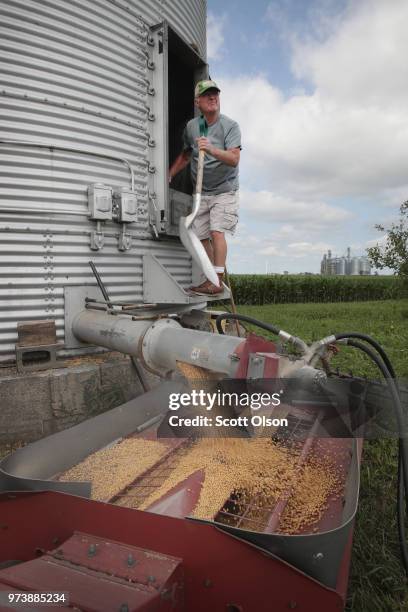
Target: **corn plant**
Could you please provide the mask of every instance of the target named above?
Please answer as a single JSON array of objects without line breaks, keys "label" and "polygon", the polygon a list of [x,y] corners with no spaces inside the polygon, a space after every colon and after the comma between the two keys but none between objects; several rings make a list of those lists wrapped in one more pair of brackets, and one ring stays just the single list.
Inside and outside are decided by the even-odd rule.
[{"label": "corn plant", "polygon": [[236,303],[244,305],[260,305],[276,303],[337,302],[345,302],[396,299],[403,297],[403,289],[395,276],[325,276],[315,275],[311,276],[299,275],[230,275],[231,285]]}]

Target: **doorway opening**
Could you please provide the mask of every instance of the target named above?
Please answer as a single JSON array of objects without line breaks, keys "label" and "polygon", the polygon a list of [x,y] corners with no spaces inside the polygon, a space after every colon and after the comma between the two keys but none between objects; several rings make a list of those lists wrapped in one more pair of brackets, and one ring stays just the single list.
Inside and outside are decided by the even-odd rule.
[{"label": "doorway opening", "polygon": [[[170,167],[182,149],[183,143],[182,137],[184,129],[188,121],[195,116],[194,96],[194,89],[196,82],[207,77],[207,66],[195,50],[170,28],[168,28],[168,147]],[[172,183],[172,189],[188,195],[192,194],[193,188],[190,176],[189,165],[175,177]]]}]

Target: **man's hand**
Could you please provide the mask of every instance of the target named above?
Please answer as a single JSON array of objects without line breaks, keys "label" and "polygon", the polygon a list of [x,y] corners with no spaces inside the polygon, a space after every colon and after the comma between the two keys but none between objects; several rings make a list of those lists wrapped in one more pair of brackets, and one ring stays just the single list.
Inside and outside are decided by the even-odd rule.
[{"label": "man's hand", "polygon": [[240,158],[240,148],[234,148],[225,150],[219,149],[212,145],[207,137],[200,137],[196,139],[198,146],[198,150],[203,150],[210,155],[229,166],[234,167],[238,165]]},{"label": "man's hand", "polygon": [[196,139],[198,147],[199,150],[203,150],[211,155],[214,148],[207,137],[200,137]]}]

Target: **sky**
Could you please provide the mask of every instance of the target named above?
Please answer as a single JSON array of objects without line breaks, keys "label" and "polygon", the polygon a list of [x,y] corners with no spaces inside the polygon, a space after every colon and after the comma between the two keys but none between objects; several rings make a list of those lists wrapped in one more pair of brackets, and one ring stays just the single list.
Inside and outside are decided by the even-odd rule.
[{"label": "sky", "polygon": [[240,222],[236,236],[229,239],[228,268],[235,273],[319,272],[322,255],[330,248],[333,255],[342,256],[350,245],[352,255],[364,255],[366,248],[384,239],[375,224],[389,225],[398,218],[398,208],[408,197],[408,40],[406,32],[408,17],[408,0],[222,0],[207,0],[207,50],[210,73],[221,89],[221,112],[238,121],[243,136],[240,169]]}]

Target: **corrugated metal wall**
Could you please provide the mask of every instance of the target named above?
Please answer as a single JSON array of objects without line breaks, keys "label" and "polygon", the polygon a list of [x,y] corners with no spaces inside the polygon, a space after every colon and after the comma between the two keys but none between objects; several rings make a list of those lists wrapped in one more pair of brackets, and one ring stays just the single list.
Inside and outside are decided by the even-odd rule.
[{"label": "corrugated metal wall", "polygon": [[206,8],[207,10],[206,0],[163,0],[161,11],[162,18],[166,19],[182,36],[188,43],[193,45],[204,60],[206,57]]},{"label": "corrugated metal wall", "polygon": [[[88,261],[93,259],[112,296],[117,299],[141,300],[142,255],[151,249],[181,284],[187,285],[191,277],[190,257],[178,244],[153,242],[148,222],[148,198],[149,82],[147,28],[165,19],[190,43],[194,43],[205,58],[205,0],[133,0],[129,2],[105,0],[3,0],[0,4],[1,85],[0,90],[0,139],[25,141],[53,145],[55,149],[30,147],[14,144],[0,144],[0,357],[13,354],[16,337],[16,321],[48,317],[57,319],[58,337],[63,340],[63,285],[94,283]],[[99,251],[90,251],[90,235],[96,224],[87,219],[87,188],[90,183],[103,182],[113,187],[129,185],[129,169],[119,160],[104,159],[97,154],[129,159],[135,173],[135,188],[138,195],[138,221],[127,228],[133,239],[133,247],[124,253],[118,250],[119,225],[109,221],[105,227],[105,246]],[[58,146],[86,151],[92,155],[62,151]]]}]

